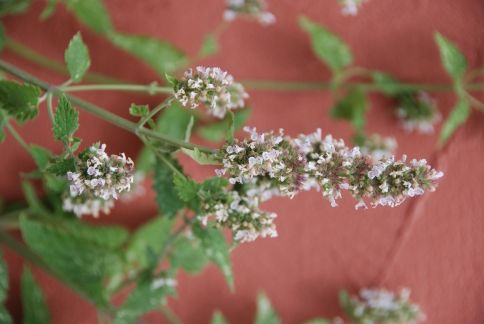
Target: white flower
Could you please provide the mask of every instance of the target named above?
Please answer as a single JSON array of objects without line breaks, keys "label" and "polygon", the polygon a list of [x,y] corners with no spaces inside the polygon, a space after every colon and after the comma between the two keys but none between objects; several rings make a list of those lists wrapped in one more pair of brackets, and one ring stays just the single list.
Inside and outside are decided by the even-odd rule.
[{"label": "white flower", "polygon": [[63,201],[63,211],[73,212],[79,218],[85,215],[93,215],[96,219],[101,212],[109,214],[111,209],[114,207],[114,200],[106,200],[98,198],[90,198],[84,195],[76,196],[77,197],[66,196]]},{"label": "white flower", "polygon": [[408,132],[416,132],[424,134],[430,134],[434,132],[434,126],[441,121],[442,118],[440,112],[438,111],[436,102],[427,92],[418,92],[400,96],[400,104],[396,111],[398,117],[403,128]]},{"label": "white flower", "polygon": [[274,15],[266,10],[266,5],[264,0],[226,0],[226,4],[227,6],[225,11],[223,17],[225,21],[233,21],[238,15],[252,17],[256,19],[263,25],[269,25],[275,23],[276,19]]},{"label": "white flower", "polygon": [[359,8],[365,0],[339,0],[339,2],[342,7],[341,11],[343,15],[347,15],[356,16],[358,13]]}]

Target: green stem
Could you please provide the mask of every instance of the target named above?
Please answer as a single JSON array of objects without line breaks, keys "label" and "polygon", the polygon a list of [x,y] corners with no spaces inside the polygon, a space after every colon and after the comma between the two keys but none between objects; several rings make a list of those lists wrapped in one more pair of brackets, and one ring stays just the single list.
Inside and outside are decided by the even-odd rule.
[{"label": "green stem", "polygon": [[23,139],[15,130],[8,121],[5,125],[6,127],[13,137],[28,154],[31,155],[31,151],[29,146]]},{"label": "green stem", "polygon": [[[93,104],[71,95],[65,95],[70,101],[72,103],[81,109],[123,129],[131,132],[137,135],[141,135],[179,147],[187,148],[192,150],[196,148],[207,153],[213,153],[215,150],[194,144],[188,143],[182,140],[177,139],[146,128],[139,129],[137,124],[119,116]],[[0,59],[0,69],[13,75],[27,82],[37,86],[45,91],[49,91],[55,96],[59,96],[63,94],[61,90],[39,79],[16,67]]]},{"label": "green stem", "polygon": [[[142,128],[146,123],[151,121],[153,124],[152,118],[159,112],[163,109],[171,105],[172,100],[168,100],[168,101],[162,103],[157,106],[151,111],[150,111],[148,115],[142,119],[141,120],[138,125],[139,128]],[[149,125],[153,128],[154,128],[153,125]],[[157,126],[155,125],[154,125],[155,127]]]},{"label": "green stem", "polygon": [[179,324],[183,323],[181,321],[169,307],[165,305],[161,305],[160,308],[160,310],[168,321],[172,324]]},{"label": "green stem", "polygon": [[[65,65],[44,56],[16,41],[10,38],[5,38],[5,48],[23,58],[45,68],[63,75],[69,76],[69,73]],[[87,81],[98,83],[125,83],[122,81],[99,73],[91,72],[87,72],[84,78]]]},{"label": "green stem", "polygon": [[158,93],[169,94],[173,94],[173,89],[169,87],[164,87],[153,85],[126,84],[125,84],[102,84],[98,85],[81,85],[64,87],[60,88],[62,90],[66,92],[92,91],[117,91],[140,92],[150,93],[148,94],[154,95]]},{"label": "green stem", "polygon": [[52,93],[48,92],[47,97],[47,102],[48,112],[49,118],[52,124],[53,126],[55,121],[54,115],[52,99],[53,101],[53,98]]}]

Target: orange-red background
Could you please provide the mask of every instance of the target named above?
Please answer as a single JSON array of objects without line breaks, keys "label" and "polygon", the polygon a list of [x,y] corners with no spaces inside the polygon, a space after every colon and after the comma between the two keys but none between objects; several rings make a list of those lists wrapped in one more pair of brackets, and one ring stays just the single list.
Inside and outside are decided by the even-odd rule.
[{"label": "orange-red background", "polygon": [[[220,273],[212,266],[198,276],[179,275],[179,298],[171,304],[184,323],[207,323],[214,309],[221,309],[231,323],[250,323],[255,313],[255,295],[260,290],[265,290],[286,323],[300,323],[313,317],[338,315],[337,292],[342,288],[353,290],[381,281],[378,274],[389,265],[388,276],[383,283],[387,288],[411,287],[413,299],[421,305],[427,314],[429,323],[484,323],[484,288],[482,275],[484,268],[484,210],[482,206],[484,171],[484,131],[482,114],[474,112],[469,121],[437,158],[438,167],[446,173],[436,193],[427,194],[416,207],[417,218],[394,264],[388,265],[389,253],[409,213],[409,202],[398,208],[381,208],[355,212],[351,198],[346,197],[338,208],[333,208],[317,193],[304,193],[292,200],[276,199],[265,207],[280,214],[277,223],[280,237],[242,245],[232,254],[236,291],[230,294]],[[358,65],[390,72],[404,80],[419,82],[449,82],[439,63],[438,53],[433,41],[433,32],[439,31],[457,42],[469,59],[471,67],[481,66],[484,40],[484,3],[480,0],[441,1],[419,0],[370,0],[357,17],[343,17],[335,0],[271,0],[269,4],[278,21],[274,26],[263,27],[254,22],[238,21],[230,25],[221,40],[221,52],[202,63],[223,67],[239,79],[328,80],[329,72],[312,54],[307,36],[297,28],[297,17],[303,14],[331,28],[351,45]],[[36,1],[28,14],[5,19],[4,23],[9,36],[58,61],[62,61],[65,47],[72,35],[80,29],[92,55],[92,70],[140,83],[148,83],[158,78],[149,68],[84,28],[61,7],[47,22],[39,22],[38,17],[44,5],[43,1]],[[146,34],[167,39],[192,55],[196,52],[205,33],[214,29],[220,20],[224,1],[174,0],[106,0],[116,29],[124,32]],[[254,110],[249,123],[264,131],[284,127],[289,135],[312,131],[318,127],[338,137],[349,138],[350,130],[347,124],[332,121],[327,117],[332,98],[326,93],[252,91],[250,103]],[[392,102],[373,95],[368,130],[396,137],[399,143],[399,154],[406,153],[411,157],[429,157],[436,149],[436,137],[403,133],[392,115]],[[45,292],[54,323],[95,323],[97,315],[92,307],[58,282],[40,271],[34,271]],[[85,145],[100,140],[107,143],[110,152],[125,152],[134,157],[140,146],[135,137],[82,112],[80,134]],[[19,172],[32,170],[30,158],[9,138],[1,145],[0,172],[0,194],[9,199],[20,199]],[[101,222],[137,225],[155,213],[152,193],[132,205],[119,204],[114,213],[103,218]],[[130,102],[156,104],[159,98],[140,95],[99,92],[83,94],[84,98],[125,116]],[[50,126],[43,107],[39,119],[19,130],[28,141],[61,150],[51,139]],[[8,305],[16,318],[20,319],[19,280],[22,259],[6,251],[12,281]],[[65,78],[42,69],[6,51],[2,57],[51,82],[62,83]],[[451,94],[436,96],[441,111],[446,115],[455,100]],[[187,161],[188,172],[199,178],[211,173]],[[146,317],[147,324],[163,321],[158,314]]]}]

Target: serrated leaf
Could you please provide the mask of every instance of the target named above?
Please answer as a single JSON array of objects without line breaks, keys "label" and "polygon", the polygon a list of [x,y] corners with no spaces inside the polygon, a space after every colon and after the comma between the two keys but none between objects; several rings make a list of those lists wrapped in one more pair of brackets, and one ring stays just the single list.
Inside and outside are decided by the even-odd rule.
[{"label": "serrated leaf", "polygon": [[456,45],[452,42],[439,33],[435,33],[435,40],[439,48],[441,60],[444,67],[448,74],[455,80],[460,79],[466,71],[467,67],[467,61],[464,55],[460,51]]},{"label": "serrated leaf", "polygon": [[208,226],[203,228],[198,224],[194,224],[192,228],[194,235],[201,240],[202,246],[206,255],[212,262],[218,266],[223,273],[229,287],[232,291],[234,288],[234,282],[230,258],[229,247],[221,231],[215,228]]},{"label": "serrated leaf", "polygon": [[171,289],[165,286],[157,287],[149,280],[142,280],[130,294],[117,312],[113,324],[128,324],[137,323],[137,319],[147,312],[157,309],[164,304],[165,297],[166,297],[171,293]]},{"label": "serrated leaf", "polygon": [[184,54],[170,43],[146,36],[130,35],[112,32],[107,36],[115,45],[137,57],[143,61],[152,68],[160,75],[174,71],[182,66],[186,63],[186,58]]},{"label": "serrated leaf", "polygon": [[144,224],[139,228],[136,231],[131,238],[126,253],[126,258],[131,264],[135,264],[141,268],[146,268],[149,264],[148,253],[152,253],[157,256],[161,251],[170,234],[174,221],[166,217],[157,217]]},{"label": "serrated leaf", "polygon": [[104,5],[102,0],[63,0],[69,10],[74,13],[79,20],[90,28],[94,31],[98,33],[104,34],[108,33],[113,29],[108,12]]},{"label": "serrated leaf", "polygon": [[213,324],[228,324],[228,323],[221,312],[217,310],[217,311],[214,312],[210,323]]},{"label": "serrated leaf", "polygon": [[215,54],[219,49],[219,47],[217,39],[215,35],[210,33],[209,33],[203,39],[201,47],[199,51],[199,56],[202,58]]},{"label": "serrated leaf", "polygon": [[47,3],[41,13],[40,18],[41,20],[45,20],[47,19],[55,12],[58,0],[47,0]]},{"label": "serrated leaf", "polygon": [[31,145],[30,148],[30,152],[39,170],[43,170],[48,164],[52,156],[52,153],[48,150],[47,149],[37,145]]},{"label": "serrated leaf", "polygon": [[130,116],[131,115],[135,117],[146,117],[149,113],[149,106],[147,105],[140,105],[132,104],[129,109]]},{"label": "serrated leaf", "polygon": [[282,323],[278,315],[273,308],[270,301],[265,294],[261,292],[257,298],[257,312],[256,317],[254,323],[257,324],[277,324]]},{"label": "serrated leaf", "polygon": [[373,81],[378,88],[386,95],[392,97],[396,96],[402,93],[402,89],[399,81],[388,74],[380,72],[374,72],[373,74],[372,72],[372,77]]},{"label": "serrated leaf", "polygon": [[26,267],[24,267],[21,280],[22,303],[23,317],[23,324],[41,324],[50,323],[50,314],[41,289],[36,282],[31,271]]},{"label": "serrated leaf", "polygon": [[20,84],[12,81],[0,80],[0,108],[7,112],[11,116],[15,118],[19,122],[23,122],[32,119],[38,115],[38,99],[41,93],[38,87],[28,84]]},{"label": "serrated leaf", "polygon": [[181,268],[188,272],[193,273],[197,273],[201,271],[208,261],[201,246],[199,241],[194,239],[190,239],[182,236],[177,239],[173,245],[173,252],[171,253],[169,258],[171,267],[176,268]]},{"label": "serrated leaf", "polygon": [[182,148],[183,152],[190,157],[199,164],[202,165],[221,165],[221,161],[213,154],[206,153],[201,151],[197,148],[191,149]]},{"label": "serrated leaf", "polygon": [[50,163],[47,167],[46,170],[48,173],[59,176],[66,176],[67,172],[74,172],[76,169],[76,163],[74,158],[58,158]]},{"label": "serrated leaf", "polygon": [[9,284],[8,275],[8,270],[5,262],[3,258],[3,255],[0,250],[0,323],[10,324],[13,323],[12,319],[5,306],[4,305],[8,295]]},{"label": "serrated leaf", "polygon": [[465,98],[460,98],[459,100],[444,123],[440,134],[439,143],[442,145],[446,143],[456,130],[460,126],[465,123],[469,116],[470,112],[470,106]]},{"label": "serrated leaf", "polygon": [[68,46],[65,52],[65,60],[70,77],[72,81],[77,82],[81,81],[81,80],[88,69],[91,63],[88,48],[84,43],[81,35],[79,31],[70,41]]},{"label": "serrated leaf", "polygon": [[58,106],[55,112],[53,130],[55,138],[64,142],[65,143],[69,143],[72,136],[79,127],[78,113],[72,106],[66,96],[61,96],[59,100]]},{"label": "serrated leaf", "polygon": [[334,73],[338,73],[346,67],[352,64],[352,56],[351,51],[347,45],[337,36],[324,27],[312,21],[305,17],[301,17],[299,20],[300,27],[310,35],[313,49],[316,55],[327,64]]},{"label": "serrated leaf", "polygon": [[[212,123],[206,126],[201,127],[197,129],[197,133],[202,137],[207,140],[216,142],[220,141],[224,139],[229,129],[229,122],[226,118],[225,120],[218,122]],[[238,110],[234,112],[234,129],[236,130],[241,128],[246,122],[249,118],[251,113],[251,109],[245,108],[247,109]]]},{"label": "serrated leaf", "polygon": [[[82,223],[59,219],[48,223],[30,219],[24,216],[19,219],[23,239],[26,243],[49,267],[59,277],[70,284],[70,286],[82,293],[101,308],[108,306],[109,296],[106,286],[108,279],[121,271],[122,264],[121,253],[118,249],[120,244],[125,240],[125,232],[116,227],[112,232],[109,227],[89,226]],[[110,237],[109,241],[105,242],[105,237]]]},{"label": "serrated leaf", "polygon": [[[162,214],[168,217],[172,217],[181,209],[185,206],[184,202],[180,199],[173,184],[174,180],[174,175],[172,170],[161,160],[157,160],[154,166],[154,170],[153,189],[155,191],[157,204]],[[166,158],[172,162],[172,164],[175,164],[175,160],[171,159],[167,154]]]},{"label": "serrated leaf", "polygon": [[358,88],[352,88],[343,98],[339,100],[336,104],[330,111],[331,117],[338,119],[347,120],[351,122],[355,130],[362,132],[364,128],[365,120],[365,116],[367,104],[367,99],[363,91]]}]

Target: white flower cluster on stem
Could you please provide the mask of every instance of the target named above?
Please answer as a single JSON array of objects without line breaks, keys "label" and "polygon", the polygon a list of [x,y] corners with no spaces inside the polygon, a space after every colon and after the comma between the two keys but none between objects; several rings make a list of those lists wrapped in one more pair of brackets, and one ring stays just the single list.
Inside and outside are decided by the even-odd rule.
[{"label": "white flower cluster on stem", "polygon": [[184,106],[192,109],[196,108],[201,104],[205,105],[209,110],[210,114],[218,118],[224,118],[228,110],[243,108],[245,103],[244,100],[249,97],[240,83],[234,82],[233,76],[217,67],[206,67],[198,66],[194,71],[190,69],[186,71],[182,80],[176,82],[174,91],[176,99]]},{"label": "white flower cluster on stem", "polygon": [[434,127],[441,119],[441,115],[437,108],[437,105],[435,99],[425,92],[419,92],[413,93],[414,92],[400,96],[399,105],[397,108],[396,113],[402,126],[406,131],[411,132],[415,131],[424,134],[429,134],[434,132]]},{"label": "white flower cluster on stem", "polygon": [[385,158],[389,158],[394,155],[394,153],[397,148],[397,143],[394,137],[383,137],[377,134],[373,134],[367,138],[364,143],[360,148],[362,154],[370,156],[373,160],[377,161]]},{"label": "white flower cluster on stem", "polygon": [[366,0],[338,0],[341,6],[342,6],[342,10],[341,11],[343,15],[350,16],[356,16],[358,13],[359,9],[361,6]]},{"label": "white flower cluster on stem", "polygon": [[134,164],[132,160],[126,157],[124,153],[120,155],[109,155],[105,152],[106,144],[101,145],[97,144],[90,147],[79,155],[76,165],[76,171],[67,173],[67,179],[69,182],[69,188],[68,192],[65,196],[63,206],[64,210],[73,212],[79,217],[85,214],[92,214],[97,217],[100,211],[107,213],[114,205],[113,200],[118,198],[119,194],[129,191],[134,180]]},{"label": "white flower cluster on stem", "polygon": [[418,305],[412,303],[409,299],[410,293],[410,289],[402,289],[398,295],[390,291],[383,289],[362,289],[358,296],[351,297],[351,314],[349,314],[353,320],[363,323],[398,323],[413,324],[421,322],[425,320],[425,316]]},{"label": "white flower cluster on stem", "polygon": [[237,16],[242,15],[253,17],[258,20],[261,24],[266,25],[274,24],[276,20],[273,14],[266,10],[266,5],[264,0],[226,0],[226,9],[223,16],[225,21],[230,21],[234,20]]}]

